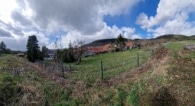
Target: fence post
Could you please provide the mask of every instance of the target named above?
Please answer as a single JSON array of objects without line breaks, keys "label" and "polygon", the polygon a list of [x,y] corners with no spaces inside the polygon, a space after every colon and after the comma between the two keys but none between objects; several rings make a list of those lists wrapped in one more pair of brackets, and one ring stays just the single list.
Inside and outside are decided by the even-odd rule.
[{"label": "fence post", "polygon": [[71,65],[69,65],[69,70],[71,73]]},{"label": "fence post", "polygon": [[64,71],[63,61],[61,64],[62,73],[62,77],[65,78]]},{"label": "fence post", "polygon": [[139,53],[137,53],[137,66],[139,67],[140,66],[139,59]]},{"label": "fence post", "polygon": [[100,65],[100,79],[103,80],[103,62],[101,60]]}]

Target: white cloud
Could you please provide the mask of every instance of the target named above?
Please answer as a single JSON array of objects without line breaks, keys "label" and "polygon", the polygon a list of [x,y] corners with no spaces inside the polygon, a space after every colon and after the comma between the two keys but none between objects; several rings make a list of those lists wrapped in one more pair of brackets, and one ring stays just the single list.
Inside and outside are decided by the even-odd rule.
[{"label": "white cloud", "polygon": [[46,45],[52,48],[54,44],[52,43],[50,38],[56,38],[54,36],[60,36],[54,33],[60,29],[66,32],[61,34],[62,40],[62,44],[65,48],[71,39],[71,41],[78,39],[84,39],[88,42],[98,39],[108,38],[112,38],[118,36],[118,34],[123,33],[125,37],[131,37],[128,35],[135,35],[135,29],[126,27],[122,28],[118,28],[117,26],[107,26],[103,19],[103,15],[109,15],[113,16],[123,14],[129,14],[134,5],[143,0],[114,0],[116,1],[110,0],[51,0],[5,0],[0,2],[0,6],[6,7],[4,9],[0,8],[0,25],[1,23],[0,31],[5,34],[10,35],[4,32],[8,31],[13,37],[8,38],[0,36],[0,40],[5,40],[6,44],[12,49],[25,50],[26,46],[26,42],[28,38],[28,36],[33,34],[37,35],[40,45]]},{"label": "white cloud", "polygon": [[17,6],[17,4],[15,0],[1,0],[0,3],[0,8],[1,6],[0,11],[0,20],[5,21],[3,22],[8,22],[12,21],[11,16],[10,18],[11,12],[10,11],[14,10]]},{"label": "white cloud", "polygon": [[154,16],[148,17],[147,14],[143,13],[140,14],[137,19],[136,23],[140,25],[141,27],[141,28],[145,29],[149,32],[153,33],[154,37],[160,36],[160,35],[173,33],[178,34],[182,34],[191,35],[195,33],[194,29],[195,25],[194,22],[195,20],[190,20],[189,14],[195,14],[195,1],[193,0],[160,0],[158,7],[156,11],[156,15]]},{"label": "white cloud", "polygon": [[[98,39],[114,38],[118,37],[119,34],[121,34],[125,37],[130,39],[141,38],[140,35],[135,34],[135,29],[133,28],[125,27],[119,28],[116,26],[115,25],[111,27],[106,25],[106,23],[104,23],[104,26],[102,30],[95,33],[96,34],[91,35],[87,35],[83,36],[82,33],[81,33],[77,31],[72,31],[68,32],[66,36],[57,37],[59,38],[57,47],[60,48],[61,44],[64,47],[68,47],[68,45],[71,41],[73,43],[74,41],[79,40],[84,40],[86,44],[87,43],[88,43]],[[55,46],[54,42],[53,44],[49,45],[50,48],[54,48]]]}]

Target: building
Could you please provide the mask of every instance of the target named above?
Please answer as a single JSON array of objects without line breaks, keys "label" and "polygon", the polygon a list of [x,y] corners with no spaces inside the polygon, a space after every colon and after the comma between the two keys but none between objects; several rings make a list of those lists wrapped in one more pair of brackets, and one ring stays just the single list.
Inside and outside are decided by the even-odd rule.
[{"label": "building", "polygon": [[126,47],[124,48],[128,49],[132,49],[133,47],[133,42],[132,41],[128,41],[127,43],[126,41]]},{"label": "building", "polygon": [[55,54],[57,50],[53,49],[49,49],[48,52],[48,57],[44,57],[44,60],[53,60],[55,56]]},{"label": "building", "polygon": [[25,54],[23,53],[18,53],[17,56],[20,57],[25,57]]},{"label": "building", "polygon": [[[94,54],[92,55],[96,54],[109,52],[113,52],[117,50],[117,45],[116,47],[115,43],[110,43],[106,44],[102,46],[95,46],[87,47],[86,52],[87,50],[86,54],[90,55]],[[125,42],[125,46],[124,50],[131,49],[133,48],[134,44],[132,41],[127,41],[129,42]]]}]

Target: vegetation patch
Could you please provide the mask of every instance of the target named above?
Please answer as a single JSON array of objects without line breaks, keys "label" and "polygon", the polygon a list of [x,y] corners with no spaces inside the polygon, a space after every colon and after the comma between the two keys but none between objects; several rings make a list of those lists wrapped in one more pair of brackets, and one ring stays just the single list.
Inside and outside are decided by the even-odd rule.
[{"label": "vegetation patch", "polygon": [[1,76],[0,83],[0,104],[1,106],[4,105],[14,105],[15,102],[18,102],[21,96],[21,88],[17,86],[17,82],[15,80],[14,76],[13,76],[9,74],[4,76],[3,75],[3,79]]},{"label": "vegetation patch", "polygon": [[126,100],[127,100],[127,103],[131,104],[133,106],[138,106],[139,98],[138,94],[139,92],[138,93],[139,89],[137,84],[135,84],[129,92],[129,93]]},{"label": "vegetation patch", "polygon": [[[194,88],[195,84],[195,73],[194,75],[195,57],[194,52],[183,50],[176,51],[166,47],[161,46],[155,50],[151,60],[149,59],[150,55],[145,55],[145,59],[143,59],[143,63],[147,61],[148,62],[138,67],[137,61],[131,64],[128,64],[113,68],[112,70],[104,70],[104,80],[99,82],[100,72],[100,62],[102,59],[104,68],[112,67],[127,61],[131,61],[132,57],[137,58],[137,52],[142,60],[142,54],[150,54],[150,51],[145,52],[142,50],[137,49],[130,51],[102,54],[92,57],[83,58],[79,66],[72,63],[69,64],[73,70],[65,74],[67,75],[66,80],[55,74],[55,70],[46,71],[36,63],[30,63],[25,59],[10,55],[1,55],[0,58],[0,105],[27,105],[40,106],[44,105],[57,106],[76,106],[80,105],[91,106],[131,106],[173,106],[177,105],[192,106],[195,104],[194,100],[195,96]],[[16,72],[20,72],[17,75]],[[169,44],[174,44],[174,42]]]},{"label": "vegetation patch", "polygon": [[[96,56],[92,57],[87,57],[83,58],[81,63],[79,64],[81,65],[70,64],[72,71],[73,69],[71,76],[69,77],[75,80],[83,80],[87,83],[92,83],[99,80],[100,78],[100,69],[101,65],[100,63],[102,60],[103,64],[103,77],[106,81],[107,80],[111,78],[136,67],[138,67],[138,60],[136,59],[139,59],[139,64],[140,65],[147,61],[150,56],[150,52],[146,51],[139,50],[134,49],[136,50],[131,50],[120,52],[110,53],[104,54],[100,54]],[[139,58],[138,57],[138,52],[139,54]]]},{"label": "vegetation patch", "polygon": [[152,106],[177,106],[177,100],[171,95],[166,87],[163,87],[159,89],[156,93],[152,100]]}]

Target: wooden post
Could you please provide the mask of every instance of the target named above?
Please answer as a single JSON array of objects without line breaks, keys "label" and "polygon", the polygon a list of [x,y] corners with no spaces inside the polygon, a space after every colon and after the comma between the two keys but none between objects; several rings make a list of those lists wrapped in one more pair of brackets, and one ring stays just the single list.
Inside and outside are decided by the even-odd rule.
[{"label": "wooden post", "polygon": [[71,65],[69,65],[69,70],[71,73]]},{"label": "wooden post", "polygon": [[139,53],[137,53],[137,65],[139,68],[140,63],[139,65]]},{"label": "wooden post", "polygon": [[103,62],[101,60],[100,65],[100,79],[103,80]]}]

